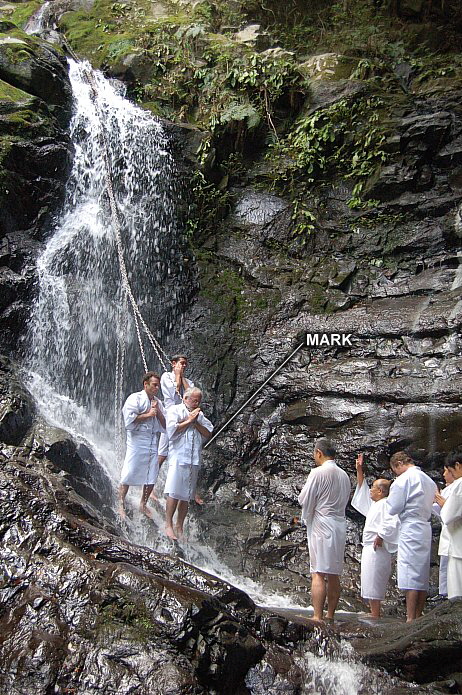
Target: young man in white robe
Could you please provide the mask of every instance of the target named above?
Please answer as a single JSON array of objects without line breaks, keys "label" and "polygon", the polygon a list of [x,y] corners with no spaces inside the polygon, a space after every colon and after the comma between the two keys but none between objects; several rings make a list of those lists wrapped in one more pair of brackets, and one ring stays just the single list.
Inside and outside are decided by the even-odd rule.
[{"label": "young man in white robe", "polygon": [[401,524],[398,545],[397,571],[398,579],[398,588],[405,591],[407,622],[410,622],[421,616],[428,591],[432,534],[430,520],[437,487],[433,480],[418,467],[407,453],[402,451],[394,454],[390,460],[390,467],[397,477],[391,486],[389,495],[386,501],[387,510],[390,514],[399,516]]},{"label": "young man in white robe", "polygon": [[438,502],[442,504],[441,515],[441,519],[447,526],[449,537],[447,580],[448,598],[462,597],[462,447],[446,457],[446,465],[451,471],[455,480],[451,487],[451,492],[446,500],[436,498]]},{"label": "young man in white robe", "polygon": [[[188,361],[185,355],[179,354],[173,356],[171,360],[172,371],[168,372],[164,372],[161,377],[160,382],[164,408],[168,411],[170,407],[181,404],[185,391],[194,386],[193,382],[185,377],[185,370],[187,369]],[[168,454],[168,438],[166,433],[162,433],[160,437],[158,451],[158,459],[159,469],[167,458]],[[151,494],[153,500],[158,500],[154,490]],[[198,503],[203,503],[200,499]]]},{"label": "young man in white robe", "polygon": [[[448,560],[450,540],[447,525],[441,520],[441,529],[438,549],[439,561],[439,596],[447,597],[448,593],[447,588],[447,574]],[[436,496],[433,506],[433,512],[441,519],[441,510],[444,503],[452,491],[452,485],[455,479],[451,470],[444,465],[443,474],[446,485]]]},{"label": "young man in white robe", "polygon": [[[169,440],[168,469],[164,492],[168,496],[166,504],[166,535],[173,540],[177,540],[183,533],[184,522],[187,514],[190,500],[194,497],[199,469],[201,462],[202,446],[210,437],[213,430],[213,425],[204,415],[200,408],[202,393],[198,388],[193,387],[185,391],[182,404],[171,406],[167,412],[167,435]],[[176,512],[176,523],[172,520]]]},{"label": "young man in white robe", "polygon": [[343,570],[346,530],[345,509],[350,496],[351,486],[348,475],[334,462],[335,450],[331,442],[324,438],[316,440],[313,454],[316,468],[311,471],[298,499],[302,507],[302,519],[306,525],[310,559],[311,585],[311,595],[314,612],[313,619],[322,622],[324,614],[324,606],[327,596],[327,620],[333,620],[340,595],[340,576]]},{"label": "young man in white robe", "polygon": [[158,476],[158,442],[161,433],[166,431],[165,409],[157,396],[160,386],[160,378],[157,373],[150,371],[143,376],[143,390],[130,395],[123,406],[122,413],[127,436],[126,453],[122,469],[119,490],[119,513],[122,518],[126,519],[125,500],[130,485],[143,486],[140,504],[140,511],[151,519],[152,515],[146,505]]},{"label": "young man in white robe", "polygon": [[391,571],[392,555],[397,552],[398,546],[399,520],[397,516],[391,516],[386,510],[386,499],[389,493],[391,481],[384,479],[376,479],[370,489],[365,480],[363,465],[364,458],[361,452],[356,459],[357,485],[351,503],[354,508],[366,517],[362,538],[363,548],[361,559],[361,597],[369,603],[371,617],[377,619],[381,616],[381,601],[385,599],[386,590]]}]

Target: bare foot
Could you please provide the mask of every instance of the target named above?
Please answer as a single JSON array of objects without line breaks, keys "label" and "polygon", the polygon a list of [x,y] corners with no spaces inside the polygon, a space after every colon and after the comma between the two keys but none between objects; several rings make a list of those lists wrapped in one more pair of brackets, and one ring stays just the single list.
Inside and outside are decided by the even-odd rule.
[{"label": "bare foot", "polygon": [[311,620],[318,623],[324,623],[325,621],[326,620],[322,617],[318,617],[312,616]]},{"label": "bare foot", "polygon": [[151,511],[144,505],[140,505],[139,509],[141,513],[145,515],[147,518],[151,519],[153,518],[152,515]]},{"label": "bare foot", "polygon": [[204,500],[198,495],[196,493],[195,498],[195,500],[196,504],[201,505],[205,504],[204,503]]},{"label": "bare foot", "polygon": [[176,537],[172,527],[169,526],[165,528],[165,532],[168,538],[169,538],[172,540],[178,540],[177,537]]},{"label": "bare foot", "polygon": [[178,525],[176,525],[175,528],[175,532],[178,538],[182,538],[184,534],[183,528]]}]

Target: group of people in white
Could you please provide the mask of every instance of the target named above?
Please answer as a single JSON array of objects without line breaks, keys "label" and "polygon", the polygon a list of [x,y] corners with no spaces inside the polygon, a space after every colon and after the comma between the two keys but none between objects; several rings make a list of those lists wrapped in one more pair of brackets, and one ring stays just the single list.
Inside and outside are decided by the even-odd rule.
[{"label": "group of people in white", "polygon": [[[200,409],[202,393],[184,374],[187,367],[187,358],[183,354],[172,357],[172,371],[164,373],[161,378],[156,372],[147,372],[142,378],[143,390],[130,395],[125,402],[122,413],[127,434],[126,453],[122,469],[119,490],[119,513],[122,519],[126,518],[125,500],[130,486],[142,486],[140,511],[151,519],[152,514],[147,505],[149,498],[153,494],[160,467],[168,459],[168,469],[164,491],[167,496],[165,533],[172,541],[182,537],[190,500],[194,498],[201,503],[196,494],[196,487],[201,458],[202,446],[212,434],[213,426]],[[156,396],[162,390],[163,402]]]},{"label": "group of people in white", "polygon": [[[462,447],[446,456],[444,475],[447,486],[440,492],[432,479],[420,469],[404,450],[393,454],[390,459],[390,469],[396,477],[393,482],[383,478],[376,479],[370,489],[365,480],[362,453],[356,458],[357,484],[351,503],[365,518],[361,564],[361,597],[369,602],[371,618],[379,618],[391,571],[393,554],[397,553],[397,587],[405,592],[407,623],[421,616],[429,587],[430,562],[432,537],[431,518],[432,511],[441,517],[442,527],[439,549],[441,559],[439,593],[451,599],[462,595]],[[315,442],[314,453],[315,468],[311,472],[299,497],[302,508],[302,520],[306,523],[312,582],[312,601],[315,621],[324,620],[324,609],[327,598],[327,620],[333,620],[340,595],[340,577],[343,567],[346,532],[345,510],[350,498],[350,483],[348,475],[335,463],[335,448],[329,440],[322,438]]]},{"label": "group of people in white", "polygon": [[[447,486],[440,492],[432,479],[419,468],[408,454],[402,451],[391,455],[390,468],[397,478],[392,482],[384,478],[376,479],[369,490],[365,479],[362,453],[356,459],[357,486],[350,504],[365,517],[361,565],[361,596],[369,603],[371,617],[379,618],[391,571],[393,554],[397,553],[397,587],[405,592],[408,623],[421,616],[428,591],[432,534],[430,519],[432,511],[441,517],[442,527],[440,546],[440,594],[451,598],[462,595],[462,447],[447,456],[444,475]],[[187,356],[177,355],[172,358],[172,370],[160,376],[153,371],[143,375],[143,390],[129,395],[122,409],[127,436],[127,443],[119,490],[119,514],[126,519],[125,499],[130,486],[142,486],[140,511],[148,517],[153,517],[147,505],[150,495],[156,499],[154,489],[161,465],[168,460],[168,470],[164,490],[166,496],[165,533],[173,541],[182,537],[190,500],[202,503],[196,492],[203,444],[211,437],[213,426],[200,409],[202,393],[185,375]],[[299,497],[307,533],[312,583],[311,589],[315,620],[322,621],[327,598],[327,619],[332,621],[340,596],[340,577],[343,569],[346,533],[345,509],[350,499],[351,488],[349,476],[335,462],[335,448],[327,438],[316,440],[313,453],[315,464]],[[162,389],[163,403],[157,396]]]}]

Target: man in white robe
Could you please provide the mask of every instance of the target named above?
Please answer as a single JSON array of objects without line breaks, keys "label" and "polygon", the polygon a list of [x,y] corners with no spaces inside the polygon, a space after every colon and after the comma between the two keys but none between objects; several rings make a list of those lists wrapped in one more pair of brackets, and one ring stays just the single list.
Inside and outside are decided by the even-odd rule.
[{"label": "man in white robe", "polygon": [[324,606],[327,596],[327,619],[333,620],[340,595],[340,576],[343,570],[346,530],[345,509],[349,499],[351,488],[349,477],[334,461],[335,449],[329,440],[322,438],[316,441],[313,454],[316,468],[311,471],[306,483],[299,496],[298,500],[302,507],[302,520],[306,523],[310,562],[310,570],[312,579],[311,592],[314,611],[313,619],[317,621],[323,620]]},{"label": "man in white robe", "polygon": [[387,510],[392,515],[398,515],[401,523],[398,545],[398,588],[405,591],[407,623],[421,616],[428,591],[432,534],[430,520],[437,487],[432,479],[417,467],[409,455],[402,451],[394,454],[390,460],[390,467],[397,477],[391,486],[389,495],[386,501]]},{"label": "man in white robe", "polygon": [[[447,586],[447,574],[448,560],[450,540],[447,526],[441,519],[441,529],[438,550],[438,554],[440,559],[439,564],[439,595],[445,597],[448,595]],[[444,466],[443,475],[446,485],[435,497],[435,501],[433,505],[433,510],[434,514],[441,518],[441,509],[452,490],[452,484],[454,480],[453,474],[450,469]]]},{"label": "man in white robe", "polygon": [[351,503],[354,508],[366,517],[362,538],[363,548],[361,559],[361,597],[369,602],[371,617],[379,619],[381,612],[381,602],[385,597],[387,585],[391,571],[392,555],[397,552],[398,546],[399,520],[397,516],[391,516],[386,510],[386,499],[389,493],[391,482],[385,479],[376,479],[370,489],[365,480],[363,466],[363,454],[359,454],[356,460],[357,484]]},{"label": "man in white robe", "polygon": [[455,480],[451,487],[451,492],[447,499],[443,502],[441,512],[441,519],[447,526],[449,537],[447,580],[448,598],[462,597],[462,447],[446,457],[446,465],[451,471]]},{"label": "man in white robe", "polygon": [[132,394],[127,398],[122,411],[127,437],[126,453],[122,469],[119,490],[119,513],[122,518],[126,518],[125,505],[125,499],[130,485],[139,485],[143,486],[140,504],[140,511],[151,519],[152,515],[146,505],[157,478],[158,472],[158,442],[160,434],[165,431],[166,424],[164,407],[156,395],[160,387],[160,377],[154,372],[147,372],[143,377],[143,390]]},{"label": "man in white robe", "polygon": [[[177,540],[183,533],[184,521],[188,511],[189,501],[194,497],[199,469],[201,462],[202,446],[210,437],[213,430],[213,425],[204,415],[200,409],[202,394],[200,389],[194,387],[186,390],[181,404],[170,407],[167,412],[167,435],[169,440],[168,469],[164,492],[168,496],[166,504],[166,535],[173,540]],[[172,520],[176,511],[177,516],[175,527]]]}]

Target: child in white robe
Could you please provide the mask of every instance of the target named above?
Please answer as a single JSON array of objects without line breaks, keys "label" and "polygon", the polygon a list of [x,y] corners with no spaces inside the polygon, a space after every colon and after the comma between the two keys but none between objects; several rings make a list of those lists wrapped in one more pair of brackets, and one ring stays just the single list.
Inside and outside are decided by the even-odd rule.
[{"label": "child in white robe", "polygon": [[354,508],[366,517],[362,540],[363,548],[361,559],[361,595],[363,599],[369,602],[371,617],[379,619],[381,610],[381,602],[385,597],[387,585],[391,571],[392,556],[398,550],[399,519],[388,514],[385,504],[391,482],[384,479],[375,480],[370,490],[365,480],[363,469],[363,454],[359,454],[356,461],[356,466],[358,481],[351,503]]}]

